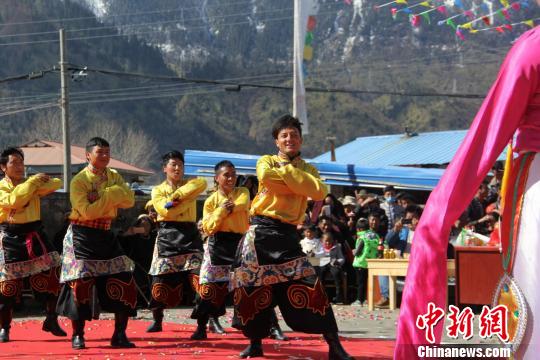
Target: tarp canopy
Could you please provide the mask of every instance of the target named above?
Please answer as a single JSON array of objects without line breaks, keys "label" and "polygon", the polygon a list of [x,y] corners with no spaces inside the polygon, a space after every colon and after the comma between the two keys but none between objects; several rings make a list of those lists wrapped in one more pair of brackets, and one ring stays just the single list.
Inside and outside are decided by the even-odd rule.
[{"label": "tarp canopy", "polygon": [[[382,187],[388,185],[393,185],[399,188],[407,189],[430,190],[436,186],[444,170],[438,169],[429,169],[391,166],[383,167],[371,167],[323,162],[311,162],[319,171],[324,182],[329,185],[372,187]],[[212,177],[214,173],[214,167],[220,160],[231,160],[235,166],[238,174],[247,175],[255,175],[256,162],[260,156],[230,153],[192,150],[185,150],[185,175]]]}]

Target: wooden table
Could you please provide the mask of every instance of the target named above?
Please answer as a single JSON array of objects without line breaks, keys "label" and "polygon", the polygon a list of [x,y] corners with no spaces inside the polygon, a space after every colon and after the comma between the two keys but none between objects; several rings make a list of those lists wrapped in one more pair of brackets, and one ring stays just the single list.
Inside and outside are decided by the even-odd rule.
[{"label": "wooden table", "polygon": [[[374,277],[380,275],[389,277],[389,309],[393,311],[396,307],[396,280],[397,276],[406,276],[409,262],[409,259],[368,259],[368,308],[371,312],[374,308],[373,300],[374,296]],[[453,259],[451,260],[447,260],[447,266],[448,276],[451,277],[455,276],[455,264]]]}]

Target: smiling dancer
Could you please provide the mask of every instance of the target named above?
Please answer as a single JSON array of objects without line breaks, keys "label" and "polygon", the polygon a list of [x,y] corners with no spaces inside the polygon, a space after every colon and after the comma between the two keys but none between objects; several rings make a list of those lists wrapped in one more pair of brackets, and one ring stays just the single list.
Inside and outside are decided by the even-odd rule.
[{"label": "smiling dancer", "polygon": [[209,236],[205,247],[204,258],[200,274],[197,304],[191,317],[198,319],[198,328],[191,338],[198,340],[207,338],[206,331],[206,324],[210,316],[216,318],[225,314],[225,300],[228,293],[229,276],[239,242],[249,226],[249,206],[250,198],[248,189],[243,187],[235,187],[236,179],[236,171],[234,165],[229,161],[225,160],[218,163],[215,167],[215,179],[218,189],[205,201],[202,222],[203,231]]},{"label": "smiling dancer", "polygon": [[162,324],[165,308],[178,306],[183,298],[184,288],[193,285],[193,281],[202,261],[202,241],[196,223],[196,198],[207,188],[206,179],[198,178],[187,181],[183,179],[184,175],[184,156],[178,151],[171,151],[162,157],[163,171],[166,175],[166,181],[152,189],[152,203],[158,215],[157,219],[159,226],[151,267],[149,273],[152,277],[150,309],[151,307],[154,321],[149,327],[146,332],[162,332]]},{"label": "smiling dancer", "polygon": [[118,209],[132,207],[134,203],[134,195],[118,172],[107,167],[110,160],[110,144],[104,139],[96,137],[89,140],[86,146],[86,157],[89,164],[72,179],[70,197],[72,208],[70,216],[71,224],[64,239],[61,279],[63,285],[57,307],[58,313],[71,319],[73,330],[72,349],[85,349],[84,333],[85,321],[99,318],[100,309],[115,314],[114,332],[109,343],[116,348],[131,348],[136,346],[127,339],[126,332],[129,316],[136,316],[137,291],[132,272],[134,268],[133,262],[127,257],[111,229],[112,220],[116,218]]},{"label": "smiling dancer", "polygon": [[259,191],[253,202],[251,209],[252,216],[250,228],[242,240],[233,271],[230,285],[234,290],[234,312],[233,326],[243,331],[244,335],[250,339],[250,345],[240,354],[240,358],[263,356],[262,339],[270,335],[272,309],[278,305],[288,326],[297,331],[322,334],[329,345],[329,359],[351,359],[341,345],[337,333],[337,324],[323,287],[314,270],[300,246],[296,226],[303,223],[308,197],[316,200],[322,200],[328,191],[320,178],[317,170],[299,157],[302,143],[301,125],[297,118],[287,115],[278,119],[272,128],[272,134],[279,151],[277,155],[267,155],[260,158],[257,163],[257,176],[259,180]]},{"label": "smiling dancer", "polygon": [[41,223],[40,204],[40,198],[60,188],[62,183],[60,179],[52,178],[45,174],[37,174],[25,179],[24,153],[19,149],[11,147],[2,151],[0,155],[0,167],[5,176],[0,182],[0,326],[0,342],[8,342],[14,303],[20,303],[24,278],[29,278],[29,282],[36,299],[45,303],[47,315],[42,328],[56,336],[67,336],[58,324],[56,312],[56,303],[60,287],[58,278],[60,263],[60,257],[46,237]]}]

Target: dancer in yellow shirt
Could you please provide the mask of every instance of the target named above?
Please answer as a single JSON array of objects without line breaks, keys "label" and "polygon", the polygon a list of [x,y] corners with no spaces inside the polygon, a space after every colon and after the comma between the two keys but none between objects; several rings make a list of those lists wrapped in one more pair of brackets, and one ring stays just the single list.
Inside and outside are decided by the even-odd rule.
[{"label": "dancer in yellow shirt", "polygon": [[337,333],[337,325],[331,308],[320,280],[316,277],[314,269],[300,247],[300,240],[295,227],[304,220],[308,196],[316,201],[323,199],[328,190],[319,177],[318,171],[300,157],[302,138],[300,121],[289,115],[284,115],[273,126],[272,134],[279,151],[277,155],[268,155],[261,157],[257,163],[257,176],[259,180],[259,191],[252,203],[251,212],[251,226],[243,239],[230,282],[230,287],[234,289],[234,311],[233,326],[243,331],[244,335],[250,339],[250,345],[240,354],[241,358],[263,356],[262,339],[270,335],[272,309],[277,304],[288,326],[297,331],[322,334],[329,345],[329,359],[352,359],[341,346]]},{"label": "dancer in yellow shirt", "polygon": [[184,173],[184,159],[182,153],[174,150],[162,156],[163,171],[166,175],[166,181],[152,189],[152,203],[158,215],[157,219],[159,226],[151,267],[149,273],[152,277],[150,309],[152,309],[154,321],[148,328],[146,332],[157,332],[162,331],[163,312],[165,308],[178,306],[183,298],[184,287],[193,285],[194,274],[199,270],[202,260],[202,241],[196,223],[196,199],[206,188],[206,179],[198,178],[187,181],[183,179]]},{"label": "dancer in yellow shirt", "polygon": [[[204,232],[208,237],[204,252],[204,259],[201,267],[200,276],[195,284],[198,293],[197,302],[191,317],[197,319],[198,327],[190,339],[199,340],[207,338],[206,327],[209,318],[215,319],[225,314],[225,301],[228,291],[229,274],[239,242],[249,226],[249,206],[250,198],[248,189],[241,187],[235,187],[236,179],[236,171],[232,162],[225,160],[218,163],[215,167],[215,179],[217,186],[216,191],[205,201],[203,213],[202,226]],[[221,329],[214,319],[212,324],[216,330]]]},{"label": "dancer in yellow shirt", "polygon": [[25,179],[24,154],[19,148],[6,148],[0,155],[0,167],[5,176],[0,182],[0,338],[0,342],[6,342],[10,340],[9,334],[13,308],[14,304],[21,302],[23,279],[29,278],[29,282],[36,299],[46,304],[47,315],[43,325],[43,330],[50,332],[56,336],[67,336],[57,323],[56,304],[60,288],[59,281],[60,256],[46,237],[41,223],[40,206],[40,198],[60,188],[62,183],[60,179],[52,178],[45,174],[38,174]]},{"label": "dancer in yellow shirt", "polygon": [[117,348],[131,348],[136,346],[127,339],[126,332],[129,317],[136,315],[137,290],[133,276],[134,264],[125,254],[110,228],[119,208],[131,208],[134,204],[134,195],[121,176],[114,170],[107,167],[110,160],[110,144],[104,139],[96,137],[89,140],[86,146],[86,156],[89,164],[72,179],[70,197],[72,208],[70,216],[71,224],[64,239],[61,279],[63,286],[57,308],[59,313],[71,319],[73,330],[72,349],[85,349],[84,333],[85,321],[98,318],[100,310],[115,313],[115,325],[110,346]]}]

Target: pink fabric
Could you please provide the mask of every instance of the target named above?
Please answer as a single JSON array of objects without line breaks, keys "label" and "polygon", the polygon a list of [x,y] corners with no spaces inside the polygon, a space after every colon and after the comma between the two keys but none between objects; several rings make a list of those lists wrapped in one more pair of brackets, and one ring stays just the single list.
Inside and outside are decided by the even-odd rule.
[{"label": "pink fabric", "polygon": [[37,257],[34,252],[32,247],[33,239],[33,237],[37,239],[42,249],[42,252],[44,255],[47,254],[47,250],[44,243],[41,238],[41,237],[38,232],[34,231],[27,233],[25,240],[25,242],[27,250],[29,257],[29,259],[34,259]]},{"label": "pink fabric", "polygon": [[[480,184],[507,143],[517,131],[516,144],[516,151],[540,151],[540,27],[536,27],[522,35],[509,52],[501,68],[497,79],[485,99],[464,140],[440,181],[430,196],[414,236],[412,249],[397,332],[397,341],[394,355],[395,359],[417,359],[416,346],[428,344],[423,330],[416,329],[415,323],[418,316],[426,313],[429,302],[434,302],[438,307],[446,308],[446,252],[451,226],[469,204]],[[440,342],[443,326],[442,320],[435,329],[436,343]]]}]

